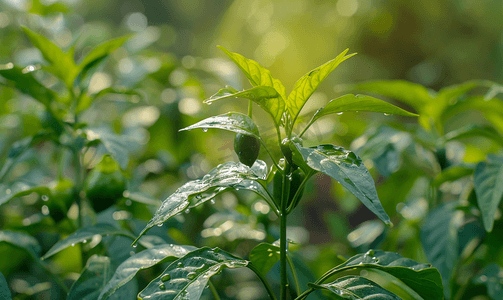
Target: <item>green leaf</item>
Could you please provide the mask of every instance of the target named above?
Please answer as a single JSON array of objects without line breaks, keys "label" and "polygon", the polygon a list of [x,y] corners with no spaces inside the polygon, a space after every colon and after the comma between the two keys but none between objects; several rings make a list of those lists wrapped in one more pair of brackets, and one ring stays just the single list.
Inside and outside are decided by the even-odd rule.
[{"label": "green leaf", "polygon": [[287,101],[287,108],[294,121],[309,98],[319,85],[340,63],[356,54],[356,53],[345,56],[349,49],[346,49],[334,59],[314,69],[303,76],[296,82],[292,91],[289,95]]},{"label": "green leaf", "polygon": [[0,198],[0,205],[1,205],[17,197],[25,196],[35,192],[41,195],[45,195],[51,198],[52,194],[49,187],[43,186],[32,186],[28,183],[22,182],[15,182],[8,185],[6,184],[0,184],[0,191],[2,195]]},{"label": "green leaf", "polygon": [[129,151],[132,143],[136,143],[138,142],[129,136],[116,134],[113,130],[107,127],[100,127],[96,128],[89,128],[85,130],[89,140],[99,140],[105,151],[107,153],[111,154],[117,162],[118,162],[122,169],[126,169],[128,165],[129,159]]},{"label": "green leaf", "polygon": [[379,99],[369,96],[348,94],[329,101],[327,105],[316,112],[312,120],[316,120],[325,115],[339,113],[349,111],[365,111],[378,112],[386,114],[392,114],[406,116],[417,116],[417,114],[411,113],[389,103]]},{"label": "green leaf", "polygon": [[353,90],[370,92],[398,100],[410,106],[420,113],[424,105],[432,101],[436,96],[436,91],[430,90],[419,84],[401,80],[392,80],[390,81],[370,81],[347,86],[348,89]]},{"label": "green leaf", "polygon": [[186,183],[175,191],[173,194],[166,198],[134,242],[134,243],[151,228],[156,225],[161,225],[170,218],[188,208],[192,201],[192,208],[212,199],[217,195],[230,188],[245,188],[242,184],[244,180],[265,180],[267,167],[264,161],[257,160],[252,168],[241,163],[229,162],[222,164],[213,169],[201,179],[190,181]]},{"label": "green leaf", "polygon": [[253,248],[249,255],[249,259],[256,267],[260,272],[260,273],[264,274],[268,273],[273,266],[280,260],[280,250],[279,246],[274,245],[267,243],[261,243]]},{"label": "green leaf", "polygon": [[110,94],[120,94],[130,96],[138,96],[141,100],[145,100],[144,96],[140,91],[123,88],[109,87],[104,89],[103,89],[96,93],[92,95],[82,94],[79,98],[77,102],[76,113],[80,113],[90,107],[93,102],[97,99],[105,95]]},{"label": "green leaf", "polygon": [[61,3],[51,3],[50,5],[46,5],[41,3],[40,0],[32,0],[32,4],[30,9],[29,12],[35,14],[41,15],[44,16],[55,13],[65,13],[69,10],[66,6]]},{"label": "green leaf", "polygon": [[72,286],[67,298],[68,300],[93,299],[97,299],[102,289],[112,276],[112,270],[110,258],[105,256],[92,255],[88,260],[86,266],[77,281]]},{"label": "green leaf", "polygon": [[130,234],[109,224],[104,223],[100,223],[95,225],[83,227],[76,231],[66,238],[58,242],[49,249],[42,259],[46,259],[51,256],[71,246],[74,246],[79,243],[84,243],[91,240],[95,235],[99,235],[103,236],[108,235],[121,235],[133,238]]},{"label": "green leaf", "polygon": [[49,107],[51,102],[57,99],[58,97],[56,93],[42,85],[33,75],[29,69],[25,68],[23,69],[15,66],[11,63],[4,65],[0,65],[0,75],[10,81],[13,87],[21,92],[30,96],[44,105],[44,106]]},{"label": "green leaf", "polygon": [[374,282],[363,277],[357,276],[344,276],[330,283],[318,285],[314,284],[308,284],[309,287],[316,289],[324,289],[330,291],[335,294],[335,299],[345,300],[349,299],[386,300],[400,300],[401,298],[383,288]]},{"label": "green leaf", "polygon": [[439,174],[434,178],[433,185],[437,187],[444,183],[444,182],[453,181],[457,180],[463,177],[470,175],[474,172],[475,168],[475,165],[471,164],[458,164],[460,165],[455,165],[447,168],[445,169]]},{"label": "green leaf", "polygon": [[484,226],[487,232],[492,231],[496,211],[503,196],[503,157],[498,156],[491,154],[487,155],[487,162],[480,162],[476,167],[474,174],[474,182],[478,205],[480,209]]},{"label": "green leaf", "polygon": [[253,101],[259,105],[263,110],[270,114],[276,124],[279,125],[281,122],[282,115],[285,109],[285,105],[284,101],[280,98],[278,92],[274,88],[267,86],[259,86],[243,91],[237,91],[231,87],[227,87],[218,91],[215,95],[204,101],[204,103],[210,104],[215,101],[223,99],[232,98],[244,98],[249,99]]},{"label": "green leaf", "polygon": [[113,52],[125,43],[131,36],[124,36],[107,41],[97,46],[93,49],[83,58],[78,67],[78,73],[80,73],[80,77],[84,78],[89,70],[94,66],[98,65],[101,62],[106,58]]},{"label": "green leaf", "polygon": [[263,67],[258,63],[250,59],[248,59],[237,53],[231,52],[220,46],[217,46],[223,51],[224,51],[243,72],[253,86],[267,86],[272,87],[279,93],[281,97],[280,101],[284,101],[286,99],[285,88],[279,80],[272,77],[271,72]]},{"label": "green leaf", "polygon": [[44,68],[49,72],[50,72],[63,81],[67,87],[71,87],[75,78],[78,73],[78,70],[71,53],[65,53],[57,46],[45,37],[36,33],[25,27],[21,27],[35,47],[37,47],[41,52],[44,58],[50,65]]},{"label": "green leaf", "polygon": [[41,252],[42,251],[41,247],[38,242],[35,238],[23,232],[19,232],[7,230],[2,230],[4,231],[0,231],[0,243],[7,243],[17,248],[23,249],[24,251],[28,252],[33,259],[38,260]]},{"label": "green leaf", "polygon": [[503,270],[500,266],[495,263],[492,263],[488,265],[472,279],[472,283],[480,285],[485,285],[487,289],[487,293],[492,300],[501,300],[501,292],[503,289]]},{"label": "green leaf", "polygon": [[240,113],[233,113],[229,112],[229,113],[224,114],[208,118],[201,121],[197,123],[182,129],[179,131],[192,130],[198,128],[202,128],[205,132],[207,129],[216,128],[253,136],[258,139],[260,139],[259,131],[252,119],[245,115]]},{"label": "green leaf", "polygon": [[6,300],[12,300],[12,295],[9,288],[8,284],[3,274],[0,271],[0,298]]},{"label": "green leaf", "polygon": [[315,170],[323,173],[333,178],[346,188],[354,195],[368,208],[384,222],[389,225],[392,223],[383,208],[379,200],[373,179],[360,158],[356,154],[341,147],[330,145],[320,145],[315,147],[307,148],[301,147],[297,144],[291,142],[291,147],[293,151],[293,159],[296,164],[300,166],[305,165]]},{"label": "green leaf", "polygon": [[448,141],[466,138],[477,137],[482,136],[491,139],[496,142],[503,144],[503,138],[493,127],[489,126],[485,126],[474,124],[470,124],[468,125],[448,133],[445,136],[446,141]]},{"label": "green leaf", "polygon": [[[420,295],[424,299],[443,299],[443,291],[441,278],[437,269],[433,268],[429,264],[419,263],[411,259],[405,258],[396,253],[374,250],[370,250],[363,254],[359,254],[352,257],[342,264],[334,268],[327,273],[331,275],[347,270],[354,269],[377,269],[397,278],[410,288]],[[329,276],[324,276],[325,280]]]},{"label": "green leaf", "polygon": [[449,292],[449,281],[452,275],[454,268],[459,256],[459,249],[458,232],[462,225],[463,221],[463,212],[454,210],[454,202],[441,206],[431,211],[421,228],[420,238],[424,250],[429,262],[440,272],[445,289],[446,296]]},{"label": "green leaf", "polygon": [[140,271],[165,262],[174,257],[181,258],[191,251],[198,249],[192,246],[182,246],[170,244],[171,245],[166,244],[162,245],[159,245],[135,254],[127,259],[119,265],[112,277],[104,287],[99,295],[98,300],[104,300],[114,293],[120,288],[133,279],[136,274]]},{"label": "green leaf", "polygon": [[249,262],[234,256],[218,248],[212,248],[204,247],[191,252],[170,264],[162,274],[148,284],[146,288],[139,293],[138,299],[145,299],[154,300],[159,299],[166,300],[175,299],[179,300],[186,299],[191,299],[195,300],[200,298],[202,293],[210,278],[225,268],[233,268],[246,267]]}]

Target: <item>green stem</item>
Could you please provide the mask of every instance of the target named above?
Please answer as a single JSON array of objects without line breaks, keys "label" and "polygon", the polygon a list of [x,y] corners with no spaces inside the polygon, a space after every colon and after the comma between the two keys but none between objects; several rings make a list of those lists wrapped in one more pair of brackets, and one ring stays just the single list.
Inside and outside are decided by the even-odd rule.
[{"label": "green stem", "polygon": [[278,170],[282,170],[281,169],[274,159],[272,155],[272,154],[267,147],[267,146],[264,141],[263,141],[261,137],[259,140],[270,157],[273,163]]},{"label": "green stem", "polygon": [[300,200],[300,194],[302,193],[303,189],[307,182],[314,173],[314,171],[306,175],[300,186],[298,188],[290,205],[287,209],[287,214],[289,214],[297,205]]},{"label": "green stem", "polygon": [[266,201],[269,205],[273,211],[276,215],[278,217],[280,217],[280,213],[279,209],[273,199],[273,201],[269,200],[274,198],[273,197],[267,188],[262,182],[258,181],[259,184],[263,187],[265,192],[269,195],[270,198],[268,199],[263,197],[264,201]]},{"label": "green stem", "polygon": [[211,281],[210,279],[208,282],[210,290],[211,291],[213,295],[216,300],[221,300],[218,294],[218,292]]},{"label": "green stem", "polygon": [[287,261],[291,270],[292,274],[293,277],[295,282],[297,295],[301,294],[299,280],[298,282],[298,277],[293,262],[289,256],[287,254]]},{"label": "green stem", "polygon": [[314,123],[316,114],[315,113],[311,119],[303,130],[299,135],[298,137],[301,138],[303,135],[312,124]]},{"label": "green stem", "polygon": [[277,300],[272,289],[267,280],[258,270],[252,263],[248,263],[247,267],[255,273],[259,278],[263,284],[267,291],[271,300]]},{"label": "green stem", "polygon": [[287,163],[285,167],[285,171],[283,174],[283,186],[281,203],[280,218],[280,267],[281,281],[280,300],[286,300],[287,294],[288,279],[287,276],[287,257],[286,253],[287,247],[286,231],[287,223],[287,206],[289,194],[290,186],[290,181],[289,177],[290,173],[290,167]]},{"label": "green stem", "polygon": [[83,224],[82,219],[82,205],[81,198],[80,194],[83,188],[83,181],[81,157],[80,156],[79,150],[75,149],[73,150],[75,173],[75,185],[74,194],[78,208],[78,213],[77,228],[81,228]]}]

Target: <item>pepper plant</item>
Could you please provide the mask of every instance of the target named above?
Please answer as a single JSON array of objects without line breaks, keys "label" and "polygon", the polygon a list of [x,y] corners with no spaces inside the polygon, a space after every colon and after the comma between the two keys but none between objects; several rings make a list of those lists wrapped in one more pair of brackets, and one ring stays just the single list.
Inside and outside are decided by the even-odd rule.
[{"label": "pepper plant", "polygon": [[[138,299],[199,299],[207,284],[218,299],[218,292],[211,283],[210,278],[225,268],[247,267],[254,271],[264,285],[271,299],[276,299],[277,295],[264,276],[279,260],[281,286],[278,294],[280,299],[306,299],[314,290],[325,290],[338,299],[401,299],[397,295],[363,276],[353,275],[342,276],[346,270],[358,270],[365,274],[372,272],[381,274],[390,281],[393,277],[402,283],[402,292],[418,299],[443,299],[443,293],[440,275],[436,269],[403,257],[396,253],[373,250],[354,256],[342,264],[331,269],[315,282],[308,284],[308,289],[299,286],[294,265],[288,255],[287,224],[288,216],[300,202],[306,182],[318,171],[332,177],[347,189],[386,224],[392,225],[377,195],[373,179],[360,158],[354,153],[341,147],[328,144],[304,147],[302,137],[308,128],[321,117],[338,114],[347,111],[367,111],[408,116],[417,116],[387,102],[369,96],[348,94],[332,100],[315,112],[308,123],[302,128],[298,122],[301,110],[319,85],[340,63],[353,56],[346,50],[332,60],[306,74],[297,81],[291,93],[287,97],[283,84],[257,62],[220,47],[241,70],[253,87],[242,91],[226,86],[204,102],[208,104],[219,100],[240,98],[249,99],[248,114],[231,112],[205,119],[181,130],[207,129],[221,129],[236,133],[234,146],[240,162],[227,162],[219,165],[202,178],[186,183],[164,201],[133,244],[140,242],[143,235],[154,226],[161,226],[173,216],[211,200],[219,194],[229,190],[249,190],[263,198],[278,217],[280,224],[280,240],[273,244],[261,243],[252,250],[247,261],[217,248],[201,248],[190,252],[172,263],[138,295]],[[272,145],[265,143],[253,118],[252,102],[256,104],[270,116],[276,130],[278,144]],[[270,168],[263,160],[256,160],[260,147],[264,148],[272,163]],[[274,157],[271,147],[280,147],[283,158]],[[270,180],[274,188],[272,193],[267,187]],[[288,280],[288,266],[294,280]]]}]

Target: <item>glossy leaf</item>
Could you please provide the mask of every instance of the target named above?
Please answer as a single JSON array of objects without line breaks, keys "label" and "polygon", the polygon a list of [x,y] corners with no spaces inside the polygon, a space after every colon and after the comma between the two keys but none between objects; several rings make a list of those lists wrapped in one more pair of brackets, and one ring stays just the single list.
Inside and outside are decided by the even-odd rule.
[{"label": "glossy leaf", "polygon": [[51,192],[49,188],[45,186],[32,186],[28,183],[22,182],[14,182],[9,184],[0,184],[0,192],[2,196],[0,196],[0,205],[1,205],[17,197],[25,196],[35,192],[41,195],[45,195],[51,198]]},{"label": "glossy leaf", "polygon": [[284,101],[280,98],[278,93],[273,87],[265,86],[257,86],[248,90],[240,91],[235,90],[229,87],[219,90],[217,93],[206,100],[204,102],[209,104],[215,101],[223,99],[232,98],[242,98],[249,99],[253,101],[259,105],[262,109],[271,115],[276,124],[280,124],[283,111],[285,110],[285,105]]},{"label": "glossy leaf", "polygon": [[443,292],[441,278],[437,269],[433,268],[429,264],[419,263],[411,259],[405,258],[396,253],[374,250],[370,250],[363,254],[359,254],[352,257],[342,264],[332,269],[329,273],[333,274],[352,269],[377,269],[397,278],[410,288],[420,295],[424,299],[443,299]]},{"label": "glossy leaf", "polygon": [[341,147],[330,145],[320,145],[315,147],[307,148],[301,147],[297,144],[291,142],[291,147],[293,151],[293,161],[300,166],[305,165],[315,170],[323,173],[333,178],[346,188],[354,195],[368,208],[384,222],[389,225],[392,223],[383,208],[379,200],[373,179],[361,159],[356,154]]},{"label": "glossy leaf", "polygon": [[38,260],[42,249],[37,240],[33,237],[23,232],[19,232],[7,230],[2,230],[4,231],[0,231],[0,243],[6,243],[23,250],[29,253],[32,258]]},{"label": "glossy leaf", "polygon": [[192,246],[182,246],[170,244],[164,244],[162,245],[158,245],[135,254],[127,259],[119,265],[112,277],[104,287],[99,295],[98,300],[106,300],[110,295],[114,294],[117,290],[133,279],[136,274],[140,271],[165,262],[174,257],[181,258],[191,251],[198,249]]},{"label": "glossy leaf", "polygon": [[97,235],[105,236],[106,235],[121,235],[125,236],[132,237],[130,234],[109,224],[104,223],[100,223],[95,225],[83,227],[79,229],[70,235],[66,238],[58,242],[49,249],[42,259],[46,259],[51,256],[71,246],[75,246],[76,244],[91,241],[94,236]]},{"label": "glossy leaf", "polygon": [[487,293],[492,300],[501,300],[501,292],[503,289],[503,270],[500,266],[495,263],[492,263],[488,265],[471,280],[475,284],[485,285],[487,289]]},{"label": "glossy leaf", "polygon": [[280,260],[280,248],[278,245],[274,245],[267,243],[261,243],[253,248],[249,255],[249,259],[256,267],[262,274],[268,273],[273,266]]},{"label": "glossy leaf", "polygon": [[412,107],[420,113],[424,105],[432,101],[436,96],[436,91],[430,90],[419,84],[414,83],[402,80],[392,80],[390,81],[370,81],[348,86],[349,89],[374,93],[387,97],[398,100]]},{"label": "glossy leaf", "polygon": [[107,41],[97,46],[89,52],[80,63],[78,67],[80,72],[81,72],[80,76],[84,78],[86,74],[90,68],[98,64],[106,58],[113,52],[121,46],[131,37],[129,36],[121,37]]},{"label": "glossy leaf", "polygon": [[51,104],[50,103],[58,98],[56,93],[42,85],[33,75],[30,71],[15,66],[11,63],[4,65],[0,65],[0,75],[8,80],[11,85],[15,88],[21,92],[30,96],[41,103],[47,107]]},{"label": "glossy leaf", "polygon": [[277,79],[273,78],[270,71],[266,69],[258,63],[250,59],[248,59],[237,53],[231,52],[220,46],[217,46],[223,51],[224,51],[243,72],[253,86],[266,86],[273,87],[281,96],[281,100],[283,101],[286,99],[285,88],[281,82]]},{"label": "glossy leaf", "polygon": [[160,299],[164,300],[177,299],[175,300],[189,299],[194,300],[199,299],[211,276],[216,274],[225,268],[238,268],[247,266],[248,261],[236,257],[218,248],[211,249],[207,247],[203,247],[189,253],[183,257],[171,263],[161,275],[149,283],[147,287],[139,293],[138,299],[145,299],[153,300]]},{"label": "glossy leaf", "polygon": [[434,178],[433,185],[438,187],[439,186],[443,183],[445,182],[454,181],[466,176],[470,175],[474,172],[475,168],[475,165],[471,164],[458,164],[460,165],[455,165],[447,168],[445,169],[439,174]]},{"label": "glossy leaf", "polygon": [[69,87],[71,87],[74,79],[79,72],[71,54],[72,53],[65,53],[57,46],[45,37],[36,33],[25,27],[22,27],[25,33],[33,44],[36,47],[40,50],[44,58],[50,65],[44,68],[63,81]]},{"label": "glossy leaf", "polygon": [[135,242],[152,227],[156,225],[161,225],[170,218],[186,209],[193,203],[192,207],[199,205],[214,198],[215,196],[229,188],[233,188],[240,184],[245,180],[254,180],[261,179],[265,180],[267,167],[264,161],[257,160],[252,169],[241,163],[227,162],[218,166],[212,170],[201,179],[190,181],[179,188],[171,195],[166,199],[162,203],[152,218],[147,224],[140,234]]},{"label": "glossy leaf", "polygon": [[345,300],[349,299],[386,300],[400,300],[401,298],[383,288],[374,282],[363,277],[357,276],[344,276],[330,283],[317,285],[315,284],[308,284],[309,287],[316,289],[324,289],[332,292],[336,299]]},{"label": "glossy leaf", "polygon": [[0,271],[0,298],[6,300],[12,300],[12,296],[7,282],[3,274]]},{"label": "glossy leaf", "polygon": [[88,259],[86,266],[77,281],[72,286],[67,298],[69,300],[76,300],[87,299],[85,300],[97,299],[102,289],[111,277],[113,272],[110,257],[94,255]]},{"label": "glossy leaf", "polygon": [[387,114],[392,114],[406,116],[417,116],[417,114],[411,113],[389,103],[379,99],[369,96],[348,94],[329,101],[326,106],[317,111],[312,120],[316,120],[324,116],[348,111],[364,111],[377,112]]},{"label": "glossy leaf", "polygon": [[233,113],[229,112],[229,113],[224,114],[208,118],[201,121],[190,126],[180,129],[180,131],[191,130],[198,128],[205,130],[214,128],[226,130],[247,135],[250,135],[260,139],[260,135],[257,127],[251,118],[243,114],[239,113]]},{"label": "glossy leaf", "polygon": [[444,286],[447,295],[448,291],[449,281],[459,256],[458,230],[462,226],[463,220],[463,212],[453,210],[453,202],[439,207],[430,212],[421,229],[420,237],[422,245],[429,262],[440,272]]},{"label": "glossy leaf", "polygon": [[474,182],[478,205],[480,209],[485,229],[489,232],[492,230],[495,216],[497,208],[503,197],[503,157],[489,154],[486,162],[480,162],[476,167],[474,175]]},{"label": "glossy leaf", "polygon": [[296,119],[301,110],[310,97],[324,79],[341,63],[345,60],[355,55],[356,53],[348,55],[345,54],[350,50],[346,49],[334,59],[314,69],[303,76],[296,82],[292,91],[289,95],[287,101],[286,100],[288,110],[293,119]]}]

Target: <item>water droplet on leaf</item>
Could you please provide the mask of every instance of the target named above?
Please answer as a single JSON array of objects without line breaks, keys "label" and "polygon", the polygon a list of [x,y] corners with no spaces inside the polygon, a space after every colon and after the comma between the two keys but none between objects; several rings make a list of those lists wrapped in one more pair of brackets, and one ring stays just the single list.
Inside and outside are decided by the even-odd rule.
[{"label": "water droplet on leaf", "polygon": [[163,283],[161,283],[160,282],[159,287],[161,290],[165,290],[166,288],[165,284]]},{"label": "water droplet on leaf", "polygon": [[168,274],[166,274],[161,277],[161,281],[165,282],[170,280],[171,278],[172,277]]},{"label": "water droplet on leaf", "polygon": [[187,276],[188,279],[191,280],[195,278],[197,274],[194,272],[189,272]]},{"label": "water droplet on leaf", "polygon": [[204,132],[207,132],[208,130],[208,128],[202,128],[203,133]]}]

